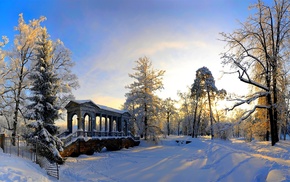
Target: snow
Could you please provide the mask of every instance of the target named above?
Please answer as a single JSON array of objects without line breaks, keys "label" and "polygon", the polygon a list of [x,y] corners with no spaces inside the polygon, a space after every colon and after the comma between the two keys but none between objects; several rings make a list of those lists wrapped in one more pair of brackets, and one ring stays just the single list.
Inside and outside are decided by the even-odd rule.
[{"label": "snow", "polygon": [[[146,181],[240,181],[290,181],[290,141],[281,141],[272,147],[270,142],[260,142],[256,141],[248,143],[240,139],[234,139],[226,141],[214,139],[204,138],[193,139],[189,137],[183,137],[171,136],[165,139],[163,137],[158,145],[142,141],[140,146],[135,147],[118,151],[106,151],[105,149],[100,153],[96,153],[93,155],[82,155],[76,158],[69,157],[64,164],[60,166],[60,181],[92,181],[113,182],[117,181],[121,182]],[[56,179],[47,176],[46,173],[35,164],[26,160],[4,154],[0,152],[0,181],[57,181]],[[176,140],[183,141],[192,141],[188,145],[183,142],[176,143]]]},{"label": "snow", "polygon": [[48,176],[44,170],[39,167],[40,166],[28,160],[21,158],[13,156],[14,155],[4,154],[2,151],[2,149],[0,149],[0,177],[0,181],[11,182],[17,181],[20,182],[32,182],[36,181],[47,182],[54,180],[53,178]]},{"label": "snow", "polygon": [[123,114],[129,111],[125,110],[120,110],[109,107],[102,105],[94,103],[92,100],[74,100],[72,101],[78,104],[92,103],[94,105],[100,108],[101,109],[108,111],[111,111],[116,113]]}]

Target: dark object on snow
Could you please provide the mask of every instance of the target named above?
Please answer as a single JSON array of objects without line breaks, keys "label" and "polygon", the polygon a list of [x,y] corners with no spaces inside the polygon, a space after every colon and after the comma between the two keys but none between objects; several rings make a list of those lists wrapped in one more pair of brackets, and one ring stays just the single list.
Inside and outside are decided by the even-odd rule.
[{"label": "dark object on snow", "polygon": [[187,144],[191,143],[191,141],[183,140],[176,140],[176,143],[181,144]]}]

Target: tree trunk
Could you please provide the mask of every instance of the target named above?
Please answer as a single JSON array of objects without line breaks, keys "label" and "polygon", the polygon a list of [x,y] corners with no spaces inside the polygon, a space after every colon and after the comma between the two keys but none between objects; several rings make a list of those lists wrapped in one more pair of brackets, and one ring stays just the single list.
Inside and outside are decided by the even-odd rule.
[{"label": "tree trunk", "polygon": [[273,110],[273,123],[271,127],[272,133],[271,131],[272,145],[273,146],[279,141],[278,130],[277,119],[278,121],[278,112],[277,108],[278,100],[277,95],[278,97],[277,84],[277,60],[274,60],[273,73],[273,104],[271,106]]},{"label": "tree trunk", "polygon": [[168,113],[167,118],[167,125],[168,137],[170,134],[170,117],[168,112],[167,115]]},{"label": "tree trunk", "polygon": [[197,101],[195,106],[194,117],[192,129],[192,138],[194,138],[196,134],[195,133],[196,126],[195,128],[196,124],[197,111],[198,105],[198,101]]},{"label": "tree trunk", "polygon": [[180,129],[180,122],[178,122],[178,135],[179,137]]},{"label": "tree trunk", "polygon": [[196,139],[199,133],[200,135],[199,131],[200,127],[200,123],[201,119],[202,109],[200,109],[199,114],[197,118],[199,118],[197,120],[195,132],[195,137]]},{"label": "tree trunk", "polygon": [[145,114],[144,121],[145,132],[144,135],[144,139],[147,140],[148,126],[147,110],[147,106],[145,102],[144,107],[145,105],[144,110]]},{"label": "tree trunk", "polygon": [[[285,124],[283,130],[283,140],[286,140],[287,128],[288,119],[286,117],[285,122]],[[288,115],[287,116],[288,118]]]},{"label": "tree trunk", "polygon": [[[19,107],[20,101],[20,97],[22,89],[23,75],[24,69],[24,65],[22,64],[20,73],[19,77],[19,81],[17,89],[16,93],[17,92],[15,100],[15,105],[13,126],[12,141],[12,145],[16,146],[15,140],[16,142],[15,138],[17,135],[18,116]],[[22,59],[24,59],[23,57]]]},{"label": "tree trunk", "polygon": [[270,105],[270,108],[268,109],[270,124],[271,141],[272,146],[274,146],[276,142],[277,142],[280,140],[276,138],[278,137],[277,130],[277,122],[275,118],[274,119],[275,115],[274,112],[275,112],[273,104],[271,98],[271,94],[268,94],[267,97],[268,104]]},{"label": "tree trunk", "polygon": [[208,100],[209,104],[210,114],[210,123],[211,127],[210,125],[211,135],[211,139],[215,138],[214,137],[213,130],[213,120],[211,119],[213,119],[211,106],[211,102],[209,90],[207,89]]}]

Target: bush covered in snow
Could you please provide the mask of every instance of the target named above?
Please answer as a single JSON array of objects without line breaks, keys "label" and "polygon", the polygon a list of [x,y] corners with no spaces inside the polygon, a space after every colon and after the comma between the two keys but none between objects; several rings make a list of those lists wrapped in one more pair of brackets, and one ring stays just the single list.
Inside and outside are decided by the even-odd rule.
[{"label": "bush covered in snow", "polygon": [[224,122],[219,122],[221,123],[216,123],[213,125],[214,135],[215,138],[219,138],[225,140],[230,139],[232,137],[233,125],[232,123]]}]

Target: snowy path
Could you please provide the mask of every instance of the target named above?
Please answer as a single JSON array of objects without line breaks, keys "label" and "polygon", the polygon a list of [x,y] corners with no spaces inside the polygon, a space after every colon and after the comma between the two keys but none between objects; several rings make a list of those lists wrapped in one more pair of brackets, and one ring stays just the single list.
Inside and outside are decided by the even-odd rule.
[{"label": "snowy path", "polygon": [[289,142],[283,142],[275,147],[271,147],[266,143],[245,143],[242,141],[236,140],[232,142],[226,141],[199,139],[193,139],[192,143],[185,145],[179,145],[173,140],[168,139],[163,141],[161,145],[155,146],[147,146],[143,143],[138,147],[128,149],[124,149],[120,151],[96,153],[92,156],[83,155],[77,158],[68,158],[65,165],[61,166],[61,181],[92,181],[113,182],[150,181],[218,181],[265,181],[267,177],[273,180],[279,173],[278,180],[290,180]]}]

